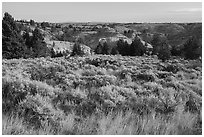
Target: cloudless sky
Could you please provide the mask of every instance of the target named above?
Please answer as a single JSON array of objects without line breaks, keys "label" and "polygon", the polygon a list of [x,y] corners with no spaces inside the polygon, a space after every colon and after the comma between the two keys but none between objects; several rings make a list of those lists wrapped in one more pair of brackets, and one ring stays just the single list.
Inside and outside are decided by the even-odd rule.
[{"label": "cloudless sky", "polygon": [[6,12],[10,14],[16,19],[24,19],[28,20],[33,19],[36,21],[63,22],[75,21],[80,22],[140,22],[202,22],[202,2],[168,2],[163,3],[159,2],[126,2],[128,3],[122,2],[113,3],[107,2],[102,3],[96,2],[97,3],[85,2],[76,3],[66,2],[68,3],[62,2],[51,2],[47,3],[37,2],[3,2],[2,5],[2,15]]}]

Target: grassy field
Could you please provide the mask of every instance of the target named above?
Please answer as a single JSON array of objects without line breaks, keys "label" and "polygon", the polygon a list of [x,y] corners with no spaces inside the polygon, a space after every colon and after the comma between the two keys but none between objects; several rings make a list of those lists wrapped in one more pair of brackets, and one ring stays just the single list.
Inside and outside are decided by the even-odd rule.
[{"label": "grassy field", "polygon": [[174,134],[178,135],[182,134],[202,134],[202,113],[201,109],[202,105],[202,63],[198,60],[187,60],[176,58],[163,62],[154,56],[130,57],[120,56],[95,55],[86,57],[54,58],[18,59],[2,60],[2,133],[7,135],[14,134],[33,134],[43,135],[47,134],[56,135],[76,135],[88,134],[101,135],[127,135],[132,134],[145,135]]}]

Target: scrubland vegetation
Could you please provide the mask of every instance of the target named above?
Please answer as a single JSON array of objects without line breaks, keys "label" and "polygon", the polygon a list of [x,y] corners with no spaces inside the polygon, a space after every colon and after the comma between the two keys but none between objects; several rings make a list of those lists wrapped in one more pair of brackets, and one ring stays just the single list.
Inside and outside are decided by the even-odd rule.
[{"label": "scrubland vegetation", "polygon": [[201,32],[202,24],[191,23],[187,24],[161,23],[146,24],[136,23],[123,24],[117,23],[91,25],[87,23],[77,24],[60,24],[44,22],[39,23],[33,20],[27,21],[17,21],[9,14],[5,12],[2,22],[2,113],[2,134],[7,135],[83,135],[83,134],[90,135],[158,135],[202,135],[202,64],[201,60],[202,50]]},{"label": "scrubland vegetation", "polygon": [[3,59],[2,62],[2,128],[3,134],[41,134],[63,135],[88,134],[93,135],[102,134],[121,134],[137,134],[142,135],[151,134],[202,134],[202,86],[201,61],[197,60],[186,60],[175,57],[164,62],[155,56],[146,56],[132,57],[116,55],[94,55],[81,57],[76,56],[72,57],[23,59]]}]

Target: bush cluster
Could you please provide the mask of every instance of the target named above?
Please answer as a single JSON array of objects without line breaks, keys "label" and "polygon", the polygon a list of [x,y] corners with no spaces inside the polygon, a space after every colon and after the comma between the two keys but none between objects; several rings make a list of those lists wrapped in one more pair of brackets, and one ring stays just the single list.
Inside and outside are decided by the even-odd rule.
[{"label": "bush cluster", "polygon": [[121,38],[118,42],[117,40],[117,46],[113,47],[109,47],[111,46],[106,43],[108,42],[103,43],[103,45],[100,44],[102,43],[99,43],[95,50],[96,55],[97,54],[110,55],[114,55],[121,54],[123,56],[140,56],[144,55],[145,52],[146,54],[146,49],[144,45],[141,43],[139,39],[135,38],[135,40],[131,43],[133,44],[128,44],[125,40],[124,42]]}]

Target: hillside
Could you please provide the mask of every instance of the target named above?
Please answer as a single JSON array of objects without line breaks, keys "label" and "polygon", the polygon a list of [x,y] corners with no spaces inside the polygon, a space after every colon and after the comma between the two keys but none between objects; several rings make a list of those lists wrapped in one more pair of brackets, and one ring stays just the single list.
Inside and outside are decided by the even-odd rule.
[{"label": "hillside", "polygon": [[2,20],[2,134],[7,135],[202,135],[202,129],[202,23],[114,23],[90,22],[84,23],[80,22],[58,23],[40,22],[21,20],[16,20],[6,11]]},{"label": "hillside", "polygon": [[[78,26],[76,23],[76,28],[81,27],[81,31],[76,34],[76,36],[83,38],[84,44],[88,46],[94,50],[96,47],[100,38],[118,37],[116,36],[119,35],[125,35],[124,32],[129,30],[133,30],[135,33],[140,35],[143,40],[149,43],[151,43],[154,34],[158,33],[163,35],[166,36],[169,44],[174,47],[178,47],[183,46],[183,45],[191,36],[195,36],[199,39],[199,43],[201,46],[202,42],[202,24],[200,23],[188,23],[190,24],[182,23],[148,23],[136,24],[132,23],[134,24],[110,24],[105,27],[95,24],[95,26],[93,25],[88,26],[87,24],[83,27],[83,24],[79,24],[82,25],[82,26]],[[93,29],[97,26],[101,26],[97,29]],[[88,27],[88,32],[87,30]]]},{"label": "hillside", "polygon": [[[154,56],[129,57],[125,56],[93,55],[94,56],[61,58],[49,58],[21,59],[2,60],[2,92],[3,134],[100,134],[180,134],[202,134],[202,128],[201,109],[202,103],[202,81],[201,62],[194,60],[189,61],[177,58],[172,59],[166,62],[162,62]],[[15,114],[11,118],[10,114]]]},{"label": "hillside", "polygon": [[[111,42],[107,42],[110,49],[117,46],[117,42],[121,39],[128,41],[129,46],[135,38],[135,36],[139,36],[143,42],[143,43],[147,43],[154,47],[158,45],[151,45],[153,40],[154,36],[158,34],[167,40],[167,43],[176,50],[173,54],[175,53],[180,54],[175,56],[182,56],[182,58],[185,53],[184,48],[184,44],[193,36],[197,37],[197,41],[199,48],[196,46],[194,47],[198,49],[193,50],[198,52],[202,46],[202,23],[141,23],[129,23],[125,24],[121,23],[107,23],[101,24],[79,23],[61,23],[63,24],[44,23],[31,25],[27,23],[18,22],[16,25],[18,29],[16,29],[17,33],[20,29],[20,36],[22,40],[18,42],[23,46],[25,54],[33,52],[33,49],[39,46],[46,51],[41,53],[49,53],[47,46],[50,50],[55,42],[55,46],[54,50],[58,52],[69,52],[72,50],[72,46],[80,37],[80,42],[86,49],[91,48],[88,50],[94,51],[98,45],[100,39],[112,40]],[[45,44],[41,40],[41,44],[32,40],[33,36],[34,29],[38,29],[41,34],[42,34]],[[30,57],[34,56],[38,57],[47,56],[47,54],[40,55],[38,49],[36,49],[37,53],[33,53],[35,54]],[[4,53],[4,56],[8,58],[10,53],[11,48],[3,48],[6,50],[9,50]],[[3,39],[4,46],[9,42],[8,39]],[[31,37],[24,37],[27,32]],[[31,40],[30,43],[37,43],[39,44],[32,44],[32,46],[29,44],[29,40]],[[202,54],[199,52],[196,53],[200,56]],[[11,19],[14,24],[15,21]],[[22,55],[25,56],[29,56],[31,55]],[[22,56],[17,54],[18,56]]]},{"label": "hillside", "polygon": [[[161,33],[166,35],[170,45],[173,46],[175,46],[183,44],[189,37],[190,36],[194,36],[194,35],[200,39],[202,38],[202,24],[200,23],[188,23],[190,24],[182,23],[141,23],[143,24],[139,24],[123,25],[127,28],[137,31],[141,32],[143,36],[146,33],[152,34],[157,33]],[[143,37],[145,41],[148,41],[148,39],[144,37]],[[151,39],[151,38],[152,37],[148,38]],[[200,45],[202,43],[201,41]]]}]

